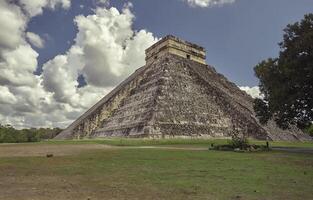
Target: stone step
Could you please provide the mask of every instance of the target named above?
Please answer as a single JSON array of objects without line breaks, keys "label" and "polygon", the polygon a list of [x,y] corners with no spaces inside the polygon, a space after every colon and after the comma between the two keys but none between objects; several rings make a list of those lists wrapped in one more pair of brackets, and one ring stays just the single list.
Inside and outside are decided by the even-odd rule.
[{"label": "stone step", "polygon": [[156,86],[148,88],[146,90],[142,90],[138,91],[139,90],[133,90],[135,91],[131,94],[132,95],[128,97],[127,100],[135,99],[137,100],[142,98],[142,96],[149,96],[155,94],[156,90],[157,92],[158,87]]},{"label": "stone step", "polygon": [[154,98],[152,97],[148,97],[150,98],[146,98],[141,101],[134,101],[129,103],[125,103],[124,105],[117,109],[116,114],[120,113],[118,112],[133,111],[131,110],[144,107],[148,107],[154,102]]},{"label": "stone step", "polygon": [[112,116],[112,117],[104,121],[102,127],[103,127],[111,123],[119,124],[124,123],[126,123],[122,121],[127,121],[127,118],[140,118],[140,117],[144,119],[146,118],[148,114],[150,114],[153,110],[153,108],[148,109],[144,110],[143,110],[139,112],[133,113],[131,113],[128,115],[119,116],[115,115],[117,116]]},{"label": "stone step", "polygon": [[95,133],[99,134],[99,133],[108,131],[119,130],[127,129],[136,127],[140,126],[144,126],[146,123],[146,121],[135,121],[133,122],[128,124],[122,125],[119,124],[119,125],[107,127],[102,128],[95,131]]}]

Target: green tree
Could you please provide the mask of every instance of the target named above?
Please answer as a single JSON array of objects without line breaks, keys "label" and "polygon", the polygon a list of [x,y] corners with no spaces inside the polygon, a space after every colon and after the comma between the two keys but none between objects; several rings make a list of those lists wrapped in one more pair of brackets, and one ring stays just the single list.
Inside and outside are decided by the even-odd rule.
[{"label": "green tree", "polygon": [[4,125],[6,126],[1,126],[0,129],[0,143],[13,143],[18,142],[18,136],[19,138],[18,131],[13,128],[13,127],[9,125]]},{"label": "green tree", "polygon": [[14,126],[8,125],[1,125],[0,123],[0,143],[12,143],[33,142],[37,142],[44,139],[52,139],[63,130],[59,128],[52,128],[54,129],[48,128],[40,128],[38,129],[34,128],[18,130],[13,127]]},{"label": "green tree", "polygon": [[261,92],[265,97],[262,99],[256,99],[254,103],[254,107],[257,116],[262,123],[266,123],[269,119],[274,119],[279,126],[283,128],[287,128],[291,125],[296,125],[300,128],[304,128],[310,126],[313,119],[313,14],[307,14],[301,21],[288,25],[284,30],[283,41],[279,45],[280,47],[279,58],[272,58],[262,61],[254,68],[256,76],[258,77],[260,82],[259,84]]},{"label": "green tree", "polygon": [[310,124],[312,125],[308,127],[305,129],[305,133],[306,132],[311,136],[313,137],[313,124]]}]

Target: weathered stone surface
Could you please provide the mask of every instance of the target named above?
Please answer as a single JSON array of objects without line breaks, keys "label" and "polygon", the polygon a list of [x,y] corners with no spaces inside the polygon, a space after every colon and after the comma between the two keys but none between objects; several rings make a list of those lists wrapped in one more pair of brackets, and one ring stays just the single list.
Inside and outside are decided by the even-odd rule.
[{"label": "weathered stone surface", "polygon": [[[159,55],[160,50],[149,49],[145,52],[150,52],[146,65],[138,70],[111,92],[57,136],[57,139],[91,137],[152,137],[156,138],[179,137],[229,137],[232,133],[243,134],[258,139],[287,140],[305,140],[310,138],[297,129],[291,130],[281,130],[272,122],[265,126],[261,125],[255,117],[253,109],[253,99],[234,84],[230,82],[222,75],[217,73],[214,68],[203,63],[202,47],[182,42],[179,47],[175,53],[163,50],[172,42],[160,41],[163,49]],[[194,59],[186,59],[187,55],[192,55]],[[172,36],[164,39],[176,40]],[[158,44],[152,47],[158,48]]]},{"label": "weathered stone surface", "polygon": [[151,64],[157,58],[169,53],[175,55],[195,61],[204,64],[206,64],[205,58],[206,59],[205,49],[202,47],[197,45],[180,39],[174,36],[170,35],[168,35],[150,47],[145,51],[146,55],[146,61],[147,65]]}]

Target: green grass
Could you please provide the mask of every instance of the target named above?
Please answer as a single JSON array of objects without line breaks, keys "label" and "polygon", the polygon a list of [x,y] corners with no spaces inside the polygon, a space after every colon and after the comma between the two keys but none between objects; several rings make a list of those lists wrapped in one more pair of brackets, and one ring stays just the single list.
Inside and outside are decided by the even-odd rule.
[{"label": "green grass", "polygon": [[211,143],[216,143],[221,144],[226,142],[228,140],[224,139],[138,139],[118,138],[112,138],[108,139],[94,139],[72,140],[56,140],[44,141],[41,143],[50,144],[103,144],[119,146],[138,146],[169,145],[207,145]]},{"label": "green grass", "polygon": [[[160,149],[110,149],[86,151],[75,155],[49,158],[41,157],[22,157],[0,158],[0,178],[2,182],[0,193],[16,188],[23,188],[17,191],[27,191],[29,199],[36,199],[38,193],[42,195],[37,199],[45,199],[46,195],[51,195],[51,199],[86,199],[90,196],[90,199],[172,199],[255,199],[313,199],[313,158],[312,154],[276,152],[241,153],[212,151],[169,150]],[[71,144],[71,141],[49,141],[44,144],[60,144],[60,149],[64,145]],[[146,141],[130,140],[127,145],[135,145],[152,144]],[[82,143],[96,143],[108,140],[94,141],[78,141]],[[27,199],[25,195],[20,198],[16,196],[10,199]],[[173,144],[185,145],[177,141]],[[32,188],[37,188],[36,192],[32,192]],[[286,145],[286,143],[278,143],[278,145]],[[17,192],[9,194],[17,196]],[[48,188],[46,192],[39,193],[44,190]],[[198,141],[197,145],[202,143]]]},{"label": "green grass", "polygon": [[[39,144],[104,144],[118,146],[152,146],[169,145],[174,146],[172,145],[185,146],[195,146],[206,147],[212,144],[212,143],[216,145],[226,144],[230,141],[227,139],[135,139],[115,138],[110,139],[94,139],[72,140],[55,140],[43,141]],[[277,147],[309,147],[313,148],[313,142],[298,142],[278,141],[270,142],[270,146]],[[254,144],[265,145],[266,143],[265,141],[249,140],[249,143]]]}]

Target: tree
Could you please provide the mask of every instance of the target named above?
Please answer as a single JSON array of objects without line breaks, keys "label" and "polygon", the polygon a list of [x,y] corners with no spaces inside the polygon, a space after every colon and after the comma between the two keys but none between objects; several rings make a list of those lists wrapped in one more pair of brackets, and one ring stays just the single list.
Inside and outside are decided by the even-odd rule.
[{"label": "tree", "polygon": [[307,14],[301,21],[288,25],[284,30],[283,41],[279,45],[280,47],[279,58],[270,58],[259,63],[254,69],[256,75],[259,79],[260,90],[264,97],[263,99],[256,99],[254,103],[255,112],[261,123],[265,123],[270,119],[274,119],[279,126],[283,128],[287,128],[291,125],[296,125],[300,128],[310,127],[313,117],[313,14]]},{"label": "tree", "polygon": [[32,142],[37,142],[41,140],[47,139],[51,139],[53,138],[63,130],[59,128],[52,128],[54,129],[48,128],[40,128],[38,129],[34,128],[18,130],[13,127],[14,126],[8,125],[1,125],[0,123],[0,143],[11,143]]},{"label": "tree", "polygon": [[312,138],[313,136],[313,123],[311,126],[307,127],[304,131],[308,133]]}]

